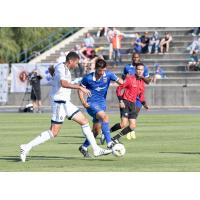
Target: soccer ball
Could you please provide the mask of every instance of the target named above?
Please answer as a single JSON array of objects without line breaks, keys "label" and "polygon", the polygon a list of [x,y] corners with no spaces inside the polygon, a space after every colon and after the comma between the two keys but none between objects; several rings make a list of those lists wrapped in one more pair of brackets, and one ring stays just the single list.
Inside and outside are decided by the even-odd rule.
[{"label": "soccer ball", "polygon": [[114,156],[119,157],[124,156],[126,152],[126,150],[123,144],[117,143],[119,144],[115,144],[112,149],[112,152]]}]

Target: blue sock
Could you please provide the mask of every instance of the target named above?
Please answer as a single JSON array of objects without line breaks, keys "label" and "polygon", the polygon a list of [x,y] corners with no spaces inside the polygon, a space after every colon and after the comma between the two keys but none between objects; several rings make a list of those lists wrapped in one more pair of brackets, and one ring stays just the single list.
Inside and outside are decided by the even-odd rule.
[{"label": "blue sock", "polygon": [[83,144],[82,146],[83,146],[87,148],[90,144],[88,140],[86,139]]},{"label": "blue sock", "polygon": [[111,143],[111,138],[109,124],[108,122],[101,122],[102,130],[102,134],[103,132],[107,145],[110,141]]}]

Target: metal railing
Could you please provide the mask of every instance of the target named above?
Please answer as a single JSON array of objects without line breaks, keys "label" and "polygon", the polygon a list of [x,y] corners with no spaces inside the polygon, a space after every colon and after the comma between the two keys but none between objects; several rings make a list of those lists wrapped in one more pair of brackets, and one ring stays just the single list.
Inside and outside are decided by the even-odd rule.
[{"label": "metal railing", "polygon": [[[23,51],[17,55],[17,58],[18,62],[22,63],[26,63],[30,61],[32,59],[36,57],[42,53],[48,50],[53,47],[53,46],[57,44],[64,39],[70,36],[82,28],[79,27],[74,27],[69,30],[65,32],[61,27],[60,30],[52,33],[48,37],[44,39],[39,41],[35,44],[29,48]],[[60,37],[55,39],[55,36],[59,35],[57,34],[61,34],[61,36]]]}]

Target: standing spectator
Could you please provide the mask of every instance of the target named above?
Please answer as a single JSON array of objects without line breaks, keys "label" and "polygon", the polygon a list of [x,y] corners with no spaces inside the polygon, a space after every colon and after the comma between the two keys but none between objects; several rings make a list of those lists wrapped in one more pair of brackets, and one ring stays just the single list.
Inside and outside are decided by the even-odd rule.
[{"label": "standing spectator", "polygon": [[197,53],[194,51],[193,52],[191,56],[190,55],[189,61],[187,67],[188,71],[198,71],[199,69],[199,61]]},{"label": "standing spectator", "polygon": [[150,40],[148,36],[148,32],[145,32],[144,35],[142,35],[140,39],[141,39],[141,44],[142,48],[141,52],[143,53],[147,53],[148,51],[149,42]]},{"label": "standing spectator", "polygon": [[133,45],[133,52],[137,53],[141,53],[142,51],[142,46],[141,39],[139,33],[136,33],[135,36],[136,37],[134,42]]},{"label": "standing spectator", "polygon": [[114,56],[115,65],[119,65],[117,64],[121,63],[122,59],[121,61],[121,55],[120,51],[121,47],[121,40],[123,39],[123,35],[117,30],[114,30],[114,35],[112,39],[112,43]]},{"label": "standing spectator", "polygon": [[155,73],[152,79],[152,81],[155,85],[157,79],[161,79],[166,77],[165,74],[164,70],[161,68],[159,64],[155,64],[156,70],[155,68]]},{"label": "standing spectator", "polygon": [[148,52],[151,53],[153,52],[157,54],[159,49],[160,37],[157,31],[156,30],[153,34],[153,35],[150,39],[148,48]]},{"label": "standing spectator", "polygon": [[113,52],[112,40],[114,35],[114,33],[113,29],[109,29],[107,35],[107,40],[109,44],[109,60],[113,59],[112,58]]},{"label": "standing spectator", "polygon": [[[84,72],[84,66],[81,64],[85,62],[83,61],[88,59],[87,58],[83,53],[83,50],[80,45],[76,44],[78,45],[75,45],[74,49],[74,53],[75,51],[78,55],[80,59],[78,65],[74,70],[74,74],[76,78],[78,77],[82,77]],[[65,58],[66,60],[66,57]]]},{"label": "standing spectator", "polygon": [[165,49],[166,54],[169,50],[169,45],[172,41],[172,37],[170,33],[166,32],[165,33],[165,37],[161,39],[160,44],[160,52],[163,53],[164,53],[164,47]]},{"label": "standing spectator", "polygon": [[190,51],[190,55],[191,54],[195,51],[197,53],[199,53],[200,51],[200,37],[199,39],[195,38],[191,44],[187,47],[187,50]]},{"label": "standing spectator", "polygon": [[100,27],[98,31],[97,32],[97,37],[99,38],[100,37],[107,36],[108,28],[109,27]]},{"label": "standing spectator", "polygon": [[41,90],[40,81],[42,78],[41,74],[40,74],[39,70],[35,70],[37,69],[33,70],[29,75],[29,78],[31,86],[32,86],[31,91],[31,98],[33,106],[33,112],[36,112],[41,113],[41,104],[42,106],[41,99]]}]

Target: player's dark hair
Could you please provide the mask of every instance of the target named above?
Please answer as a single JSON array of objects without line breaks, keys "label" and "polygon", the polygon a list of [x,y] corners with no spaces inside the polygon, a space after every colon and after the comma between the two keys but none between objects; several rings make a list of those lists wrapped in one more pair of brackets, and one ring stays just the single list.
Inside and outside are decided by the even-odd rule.
[{"label": "player's dark hair", "polygon": [[143,66],[144,68],[144,64],[142,63],[137,63],[136,62],[135,67],[137,70],[138,66]]},{"label": "player's dark hair", "polygon": [[99,57],[96,61],[95,65],[95,69],[97,69],[101,68],[102,69],[107,67],[107,65],[106,61],[100,58]]},{"label": "player's dark hair", "polygon": [[137,54],[140,58],[140,54],[135,52],[132,54],[132,58],[136,56]]},{"label": "player's dark hair", "polygon": [[76,52],[72,51],[68,53],[66,57],[66,62],[68,62],[70,60],[80,59],[78,54]]}]

